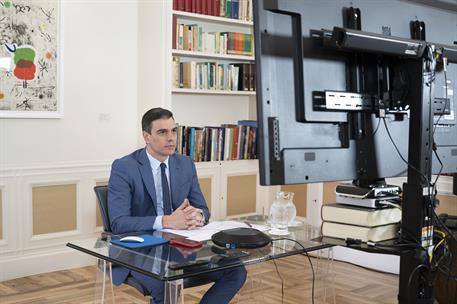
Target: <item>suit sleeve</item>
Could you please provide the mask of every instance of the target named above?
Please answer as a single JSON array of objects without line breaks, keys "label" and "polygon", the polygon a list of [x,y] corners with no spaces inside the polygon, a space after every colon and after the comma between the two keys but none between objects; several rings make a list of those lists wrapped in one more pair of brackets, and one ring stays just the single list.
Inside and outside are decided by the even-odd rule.
[{"label": "suit sleeve", "polygon": [[134,197],[134,191],[133,179],[131,175],[128,171],[128,164],[119,160],[113,162],[108,188],[108,206],[110,221],[112,232],[116,234],[139,231],[152,230],[156,216],[133,216],[131,213],[131,209]]},{"label": "suit sleeve", "polygon": [[209,220],[210,216],[210,213],[208,208],[204,197],[201,191],[195,166],[195,165],[191,160],[192,176],[191,187],[190,192],[188,198],[191,205],[202,210],[204,214],[205,222],[205,224],[207,224]]}]

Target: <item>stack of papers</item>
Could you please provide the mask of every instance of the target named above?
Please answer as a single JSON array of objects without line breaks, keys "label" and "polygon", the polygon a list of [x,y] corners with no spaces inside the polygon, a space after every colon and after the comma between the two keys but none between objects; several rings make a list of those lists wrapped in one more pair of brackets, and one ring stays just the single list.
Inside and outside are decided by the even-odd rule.
[{"label": "stack of papers", "polygon": [[216,221],[208,223],[209,224],[194,230],[185,230],[163,229],[162,231],[171,233],[179,235],[186,237],[191,240],[199,241],[203,241],[210,240],[212,235],[220,231],[225,230],[244,227],[245,228],[253,228],[261,231],[265,231],[269,230],[269,226],[251,224],[251,227],[247,224],[243,222],[231,221]]}]

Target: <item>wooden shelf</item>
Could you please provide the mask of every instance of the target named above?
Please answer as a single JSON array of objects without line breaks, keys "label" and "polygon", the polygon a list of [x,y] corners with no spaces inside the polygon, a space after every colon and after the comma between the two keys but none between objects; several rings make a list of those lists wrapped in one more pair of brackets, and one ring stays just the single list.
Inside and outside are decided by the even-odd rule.
[{"label": "wooden shelf", "polygon": [[209,90],[195,89],[191,89],[173,88],[171,93],[178,94],[200,94],[221,95],[229,95],[250,96],[255,96],[257,92],[253,91],[240,91],[220,90]]},{"label": "wooden shelf", "polygon": [[251,27],[253,26],[253,22],[244,20],[227,18],[223,17],[206,15],[187,12],[175,10],[172,10],[172,14],[175,16],[179,16],[202,21],[206,21],[236,25],[246,26]]},{"label": "wooden shelf", "polygon": [[222,54],[203,52],[180,50],[173,49],[172,51],[172,55],[175,56],[195,57],[202,58],[208,58],[219,59],[228,60],[247,61],[254,61],[256,57],[252,56],[242,55]]}]

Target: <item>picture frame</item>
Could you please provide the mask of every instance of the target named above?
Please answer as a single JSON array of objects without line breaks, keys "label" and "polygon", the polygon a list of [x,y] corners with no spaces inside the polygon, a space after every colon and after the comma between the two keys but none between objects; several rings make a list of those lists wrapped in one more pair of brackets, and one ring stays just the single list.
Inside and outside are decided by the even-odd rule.
[{"label": "picture frame", "polygon": [[63,118],[63,101],[62,56],[63,52],[62,21],[62,14],[60,0],[0,0],[0,119],[5,118]]}]

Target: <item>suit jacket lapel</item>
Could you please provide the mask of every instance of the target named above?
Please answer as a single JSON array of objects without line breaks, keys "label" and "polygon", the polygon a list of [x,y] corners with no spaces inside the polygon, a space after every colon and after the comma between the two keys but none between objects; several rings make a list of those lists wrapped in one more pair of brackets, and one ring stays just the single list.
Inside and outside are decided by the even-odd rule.
[{"label": "suit jacket lapel", "polygon": [[171,192],[172,204],[173,210],[174,210],[179,207],[182,202],[178,202],[179,196],[179,190],[180,184],[179,180],[180,174],[180,169],[175,158],[173,154],[169,159],[170,184]]},{"label": "suit jacket lapel", "polygon": [[143,149],[140,153],[139,159],[140,165],[139,170],[143,180],[143,182],[153,202],[153,207],[155,211],[157,215],[156,202],[157,201],[156,196],[154,182],[151,166],[148,158],[146,154],[146,149]]}]

